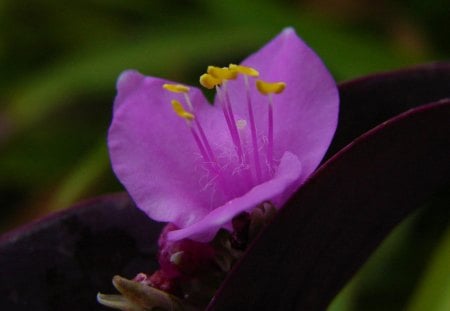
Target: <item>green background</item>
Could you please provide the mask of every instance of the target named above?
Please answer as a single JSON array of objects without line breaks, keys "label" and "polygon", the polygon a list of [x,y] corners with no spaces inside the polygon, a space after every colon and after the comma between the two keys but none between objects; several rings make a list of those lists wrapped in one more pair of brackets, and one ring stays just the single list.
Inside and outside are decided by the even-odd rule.
[{"label": "green background", "polygon": [[[424,62],[447,59],[450,54],[450,6],[446,0],[417,1],[320,0],[316,1],[239,1],[235,0],[217,1],[84,0],[67,2],[56,0],[1,0],[0,8],[0,232],[4,232],[31,220],[91,196],[123,190],[111,171],[106,146],[106,134],[110,119],[116,78],[123,69],[134,68],[146,74],[194,84],[207,65],[226,65],[240,60],[257,49],[287,26],[293,26],[301,37],[319,54],[338,81]],[[329,310],[450,310],[450,263],[449,194],[444,190],[433,201],[397,228],[335,301]]]}]

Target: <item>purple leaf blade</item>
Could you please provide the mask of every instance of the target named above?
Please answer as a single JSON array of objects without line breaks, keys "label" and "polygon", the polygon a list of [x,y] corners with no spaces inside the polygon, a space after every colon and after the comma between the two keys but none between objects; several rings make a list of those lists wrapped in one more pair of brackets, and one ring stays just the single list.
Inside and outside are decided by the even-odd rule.
[{"label": "purple leaf blade", "polygon": [[340,109],[339,124],[332,143],[325,158],[329,158],[357,137],[379,124],[409,109],[428,103],[434,102],[444,98],[450,98],[450,63],[433,63],[400,70],[366,76],[339,84],[339,90],[341,102]]},{"label": "purple leaf blade", "polygon": [[433,104],[416,108],[398,116],[368,132],[338,153],[315,173],[281,211],[276,219],[263,233],[225,282],[208,310],[324,310],[334,296],[394,226],[423,203],[437,190],[450,182],[450,99]]},{"label": "purple leaf blade", "polygon": [[96,295],[99,291],[114,292],[110,279],[117,274],[132,277],[143,270],[152,271],[157,268],[156,256],[158,236],[162,226],[152,221],[136,208],[125,193],[93,199],[12,232],[0,237],[0,305],[2,310],[107,310],[96,302]]}]

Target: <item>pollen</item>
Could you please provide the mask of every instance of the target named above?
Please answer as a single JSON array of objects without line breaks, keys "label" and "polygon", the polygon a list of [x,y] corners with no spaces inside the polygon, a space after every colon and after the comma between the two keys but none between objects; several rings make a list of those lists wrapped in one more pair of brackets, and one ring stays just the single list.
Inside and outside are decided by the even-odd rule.
[{"label": "pollen", "polygon": [[188,93],[190,89],[189,88],[189,87],[179,84],[164,84],[163,87],[164,89],[174,93]]},{"label": "pollen", "polygon": [[207,71],[207,73],[216,78],[216,79],[225,80],[233,80],[237,78],[238,72],[233,70],[229,70],[231,69],[227,67],[222,68],[213,66],[208,66]]},{"label": "pollen", "polygon": [[206,73],[200,76],[200,84],[204,87],[208,89],[212,89],[216,86],[220,85],[223,81],[222,79],[219,79],[211,75],[211,74]]},{"label": "pollen", "polygon": [[235,71],[239,73],[240,74],[247,75],[245,76],[257,77],[259,76],[259,72],[255,69],[251,67],[241,65],[231,64],[230,63],[229,67],[231,71]]},{"label": "pollen", "polygon": [[262,80],[256,80],[256,86],[259,92],[264,95],[275,94],[279,94],[283,92],[286,86],[287,85],[283,82],[276,82],[272,83],[266,82]]},{"label": "pollen", "polygon": [[192,121],[195,118],[193,114],[185,110],[181,103],[180,102],[176,100],[172,100],[171,102],[172,106],[173,109],[178,116],[188,121]]}]

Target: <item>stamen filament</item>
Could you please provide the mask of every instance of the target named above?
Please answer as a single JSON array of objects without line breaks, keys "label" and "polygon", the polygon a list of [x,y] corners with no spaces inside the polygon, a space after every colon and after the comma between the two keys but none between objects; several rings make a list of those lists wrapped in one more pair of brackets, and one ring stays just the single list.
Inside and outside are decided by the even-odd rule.
[{"label": "stamen filament", "polygon": [[221,106],[232,140],[237,154],[239,159],[242,163],[243,159],[243,155],[239,135],[237,130],[234,116],[232,110],[230,111],[229,99],[226,93],[226,84],[223,84],[223,90],[216,86],[216,91],[222,104]]},{"label": "stamen filament", "polygon": [[267,158],[267,163],[272,174],[273,172],[273,145],[274,147],[273,138],[273,97],[272,99],[273,94],[279,94],[283,92],[287,85],[283,82],[274,82],[272,83],[261,80],[256,80],[256,87],[259,92],[263,95],[267,95],[269,100],[268,115],[268,135]]},{"label": "stamen filament", "polygon": [[188,107],[191,112],[194,112],[193,106],[191,101],[190,98],[187,93],[183,93],[184,97],[185,100]]},{"label": "stamen filament", "polygon": [[216,159],[213,152],[208,140],[198,119],[196,119],[195,122],[196,125],[200,135],[202,142],[203,140],[203,146],[204,144],[207,153],[211,161],[212,162],[217,163]]},{"label": "stamen filament", "polygon": [[223,89],[226,109],[230,118],[231,128],[234,133],[235,146],[241,166],[244,167],[245,173],[245,178],[248,183],[252,183],[252,179],[251,172],[248,168],[246,158],[244,154],[240,137],[239,132],[237,128],[237,123],[233,111],[231,103],[226,87],[227,88],[226,79],[223,84]]},{"label": "stamen filament", "polygon": [[[204,146],[209,158],[212,162],[216,162],[216,160],[214,154],[207,138],[205,134],[198,118],[195,118],[194,122],[195,122],[197,128],[203,145]],[[188,94],[184,92],[184,97],[187,105],[192,114],[194,110],[192,103]]]},{"label": "stamen filament", "polygon": [[248,77],[247,75],[244,75],[244,79],[245,83],[247,100],[247,105],[249,118],[251,134],[253,149],[253,158],[255,166],[255,171],[257,182],[259,184],[262,180],[262,175],[260,162],[259,157],[257,137],[256,128],[253,111],[251,99],[249,86]]},{"label": "stamen filament", "polygon": [[272,171],[273,167],[273,105],[272,94],[268,94],[269,99],[268,112],[268,139],[267,156],[268,164],[271,171]]},{"label": "stamen filament", "polygon": [[224,86],[225,100],[226,106],[230,119],[232,127],[236,140],[236,144],[238,153],[241,163],[245,162],[244,161],[242,146],[239,134],[237,127],[236,122],[230,101],[228,93],[226,89],[226,83]]},{"label": "stamen filament", "polygon": [[[190,128],[196,142],[205,161],[212,163],[216,163],[215,158],[207,138],[200,124],[199,120],[194,116],[193,111],[189,112],[185,110],[183,106],[180,102],[176,100],[172,100],[171,103],[174,111],[177,115],[185,120],[188,127]],[[195,123],[198,130],[200,134],[200,138],[192,125],[192,123]],[[190,103],[189,97],[186,94],[187,101]],[[192,107],[192,104],[189,105]]]},{"label": "stamen filament", "polygon": [[211,165],[211,160],[208,155],[202,143],[200,138],[191,124],[188,124],[189,127],[195,141],[198,147],[203,158],[205,163],[210,163]]}]

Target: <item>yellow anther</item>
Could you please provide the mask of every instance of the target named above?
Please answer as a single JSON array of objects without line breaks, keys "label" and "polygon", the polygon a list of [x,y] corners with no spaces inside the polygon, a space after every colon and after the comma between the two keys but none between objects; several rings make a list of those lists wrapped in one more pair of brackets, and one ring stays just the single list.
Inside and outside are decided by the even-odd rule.
[{"label": "yellow anther", "polygon": [[216,78],[209,74],[206,73],[200,76],[200,84],[204,87],[210,89],[214,88],[215,86],[219,85],[224,81],[221,79]]},{"label": "yellow anther", "polygon": [[180,102],[176,100],[172,100],[171,102],[173,109],[178,116],[187,120],[191,121],[194,119],[194,115],[191,113],[185,110],[181,103]]},{"label": "yellow anther", "polygon": [[230,64],[229,66],[230,70],[235,71],[241,74],[253,77],[257,77],[259,76],[259,72],[255,69],[251,67],[240,65]]},{"label": "yellow anther", "polygon": [[164,89],[174,93],[188,93],[189,91],[189,87],[183,85],[177,84],[164,84],[163,87]]},{"label": "yellow anther", "polygon": [[256,80],[256,86],[258,90],[261,94],[265,95],[274,94],[272,93],[278,94],[284,91],[286,84],[283,82],[277,82],[271,83],[260,80]]},{"label": "yellow anther", "polygon": [[213,66],[208,66],[207,71],[207,73],[214,77],[214,78],[222,80],[232,80],[237,78],[238,72],[233,70],[229,70],[231,69],[227,67],[222,68]]}]

